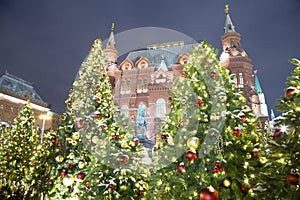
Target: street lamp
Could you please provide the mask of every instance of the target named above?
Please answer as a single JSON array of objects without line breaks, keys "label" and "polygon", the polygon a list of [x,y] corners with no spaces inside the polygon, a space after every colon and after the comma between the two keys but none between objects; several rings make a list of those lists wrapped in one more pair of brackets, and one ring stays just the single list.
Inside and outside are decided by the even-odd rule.
[{"label": "street lamp", "polygon": [[46,119],[47,120],[50,120],[51,118],[51,117],[48,112],[47,113],[40,115],[40,117],[39,118],[43,120],[42,125],[42,129],[40,135],[40,143],[42,143],[43,139],[44,132]]}]

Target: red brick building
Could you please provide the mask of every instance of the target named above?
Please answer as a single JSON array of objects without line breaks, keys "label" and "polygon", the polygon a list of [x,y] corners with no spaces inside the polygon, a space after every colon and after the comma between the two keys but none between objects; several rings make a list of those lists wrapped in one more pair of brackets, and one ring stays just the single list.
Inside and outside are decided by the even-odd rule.
[{"label": "red brick building", "polygon": [[[199,44],[184,44],[183,41],[153,45],[149,45],[147,49],[134,51],[130,52],[125,59],[121,61],[117,66],[118,52],[116,46],[113,27],[104,52],[106,57],[106,61],[109,65],[109,75],[114,86],[114,95],[115,101],[120,105],[121,113],[135,122],[136,118],[136,110],[141,103],[145,104],[147,108],[147,120],[149,124],[148,129],[148,138],[154,141],[161,120],[164,120],[166,116],[170,111],[168,103],[168,92],[172,87],[173,82],[176,77],[180,75],[184,67],[184,64],[188,62],[188,53],[192,51],[192,47]],[[247,100],[247,104],[252,108],[256,115],[264,120],[268,119],[268,111],[262,91],[256,75],[254,82],[253,68],[251,60],[246,53],[241,47],[241,35],[236,32],[228,12],[228,6],[225,10],[226,16],[224,34],[221,41],[223,46],[223,51],[220,57],[220,63],[229,69],[231,73],[236,74],[236,89],[242,91]]]}]

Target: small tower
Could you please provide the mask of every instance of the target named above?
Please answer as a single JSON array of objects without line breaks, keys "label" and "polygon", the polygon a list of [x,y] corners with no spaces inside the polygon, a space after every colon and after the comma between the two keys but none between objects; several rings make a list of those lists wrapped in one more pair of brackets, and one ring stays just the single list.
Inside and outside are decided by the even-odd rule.
[{"label": "small tower", "polygon": [[259,116],[261,119],[261,121],[265,121],[268,120],[269,117],[267,105],[265,101],[265,97],[260,84],[257,74],[257,70],[254,70],[254,75],[255,89],[257,93],[259,98],[261,111],[261,115]]},{"label": "small tower", "polygon": [[109,76],[111,84],[113,84],[112,85],[114,89],[115,83],[115,76],[114,71],[117,70],[117,66],[118,52],[116,48],[116,44],[114,34],[114,23],[112,23],[111,30],[111,31],[105,50],[104,48],[105,61],[107,65],[108,76]]},{"label": "small tower", "polygon": [[235,74],[235,79],[236,87],[238,91],[242,91],[247,101],[247,105],[252,108],[252,109],[257,116],[261,116],[261,111],[259,98],[257,93],[255,89],[254,79],[252,73],[252,69],[253,67],[252,62],[245,51],[241,47],[241,35],[235,31],[235,27],[232,22],[229,13],[229,8],[228,3],[225,7],[226,20],[225,21],[224,33],[221,39],[222,39],[223,52],[221,53],[220,60],[220,64],[228,68],[231,74]]}]

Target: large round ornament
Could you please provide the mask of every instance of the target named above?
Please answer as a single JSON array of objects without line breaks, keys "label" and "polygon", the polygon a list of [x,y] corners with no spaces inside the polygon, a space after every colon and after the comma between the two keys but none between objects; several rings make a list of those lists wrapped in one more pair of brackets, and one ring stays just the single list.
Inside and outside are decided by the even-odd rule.
[{"label": "large round ornament", "polygon": [[294,87],[291,86],[289,87],[285,90],[285,98],[290,99],[292,100],[291,95],[299,91]]},{"label": "large round ornament", "polygon": [[68,187],[69,186],[70,186],[74,183],[75,179],[73,175],[66,175],[63,179],[63,184]]},{"label": "large round ornament", "polygon": [[200,192],[199,199],[202,200],[218,200],[220,199],[219,196],[218,192],[212,187],[207,188],[203,189]]},{"label": "large round ornament", "polygon": [[129,160],[129,156],[125,155],[121,155],[123,156],[120,156],[118,160],[120,165],[124,165],[128,164]]},{"label": "large round ornament", "polygon": [[293,185],[299,185],[300,184],[299,179],[299,175],[298,174],[290,173],[292,174],[288,174],[286,177],[287,182]]},{"label": "large round ornament", "polygon": [[186,159],[191,162],[192,162],[197,159],[197,152],[194,150],[188,150],[186,153]]},{"label": "large round ornament", "polygon": [[189,138],[187,141],[187,145],[189,149],[194,150],[195,150],[199,147],[200,143],[200,139],[196,137],[191,137],[193,138]]}]

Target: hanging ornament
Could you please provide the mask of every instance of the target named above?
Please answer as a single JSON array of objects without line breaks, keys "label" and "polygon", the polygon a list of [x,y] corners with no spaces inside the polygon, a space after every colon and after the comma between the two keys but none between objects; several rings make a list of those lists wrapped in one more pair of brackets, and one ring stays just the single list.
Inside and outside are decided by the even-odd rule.
[{"label": "hanging ornament", "polygon": [[57,155],[59,156],[56,156],[55,160],[59,163],[61,163],[64,159],[65,158],[61,155]]},{"label": "hanging ornament", "polygon": [[183,162],[182,162],[177,166],[177,170],[180,172],[185,172],[186,170],[186,168]]},{"label": "hanging ornament", "polygon": [[170,101],[174,98],[171,96],[169,96],[168,99]]},{"label": "hanging ornament", "polygon": [[225,170],[224,169],[221,165],[221,162],[220,161],[216,161],[215,164],[214,168],[213,169],[213,173],[221,173]]},{"label": "hanging ornament", "polygon": [[187,141],[187,147],[192,150],[195,150],[199,147],[200,143],[200,139],[196,137],[191,137],[193,138],[189,138]]},{"label": "hanging ornament", "polygon": [[274,137],[278,137],[282,134],[281,133],[280,129],[276,129],[274,132]]},{"label": "hanging ornament", "polygon": [[76,177],[76,181],[81,182],[83,181],[86,175],[82,172],[79,172]]},{"label": "hanging ornament", "polygon": [[240,129],[239,131],[238,127],[235,127],[232,131],[235,136],[239,137],[240,135]]},{"label": "hanging ornament", "polygon": [[134,137],[133,140],[134,144],[137,145],[139,144],[139,139],[136,137]]},{"label": "hanging ornament", "polygon": [[197,152],[194,150],[188,150],[186,153],[186,159],[191,162],[192,162],[197,159]]},{"label": "hanging ornament", "polygon": [[72,134],[72,138],[75,140],[79,140],[80,139],[80,135],[79,132],[75,132]]},{"label": "hanging ornament", "polygon": [[66,175],[63,179],[63,184],[68,187],[69,186],[70,186],[74,183],[75,179],[73,175]]},{"label": "hanging ornament", "polygon": [[114,189],[115,188],[115,184],[114,183],[110,183],[109,186],[110,189]]},{"label": "hanging ornament", "polygon": [[141,196],[144,194],[144,190],[138,190],[138,195]]},{"label": "hanging ornament", "polygon": [[215,71],[211,71],[213,72],[210,72],[210,77],[215,80],[217,77],[217,73]]},{"label": "hanging ornament", "polygon": [[76,122],[76,127],[79,129],[83,127],[83,120],[81,118],[77,118],[79,119],[76,119],[75,124]]},{"label": "hanging ornament", "polygon": [[95,111],[94,113],[94,117],[97,119],[100,119],[101,117],[101,113],[99,111]]},{"label": "hanging ornament", "polygon": [[66,168],[71,168],[72,166],[72,164],[70,163],[66,163]]},{"label": "hanging ornament", "polygon": [[120,136],[117,134],[115,134],[114,137],[115,140],[119,140]]},{"label": "hanging ornament", "polygon": [[229,179],[225,179],[223,180],[223,184],[225,187],[229,187],[231,185],[231,181]]},{"label": "hanging ornament", "polygon": [[245,123],[247,119],[244,113],[242,112],[241,111],[238,115],[243,123]]},{"label": "hanging ornament", "polygon": [[299,185],[300,184],[299,179],[299,175],[294,173],[290,173],[292,174],[288,174],[286,177],[287,182],[293,185]]},{"label": "hanging ornament", "polygon": [[57,145],[58,143],[58,138],[52,138],[51,141],[53,145]]},{"label": "hanging ornament", "polygon": [[162,134],[161,137],[162,140],[166,142],[168,142],[168,135],[164,134]]},{"label": "hanging ornament", "polygon": [[120,156],[118,160],[120,165],[124,165],[128,164],[129,160],[129,157],[127,155],[123,155],[121,156]]},{"label": "hanging ornament", "polygon": [[86,163],[82,161],[81,160],[78,164],[78,168],[81,169],[85,167],[86,165]]},{"label": "hanging ornament", "polygon": [[247,187],[244,185],[242,185],[241,188],[242,193],[244,193],[244,195],[247,191]]},{"label": "hanging ornament", "polygon": [[104,129],[108,126],[106,124],[102,124],[101,127],[103,129]]},{"label": "hanging ornament", "polygon": [[182,72],[181,75],[182,78],[186,78],[187,76],[185,72]]},{"label": "hanging ornament", "polygon": [[252,154],[254,157],[259,157],[260,155],[260,151],[256,148],[254,148]]},{"label": "hanging ornament", "polygon": [[199,97],[196,99],[196,103],[195,104],[194,103],[195,107],[200,107],[204,106],[204,102],[201,97]]},{"label": "hanging ornament", "polygon": [[210,61],[206,60],[205,64],[206,66],[210,66],[211,65]]},{"label": "hanging ornament", "polygon": [[184,126],[186,122],[183,120],[182,119],[179,123],[179,127],[182,128],[184,127],[182,126]]},{"label": "hanging ornament", "polygon": [[285,98],[292,100],[294,99],[290,97],[292,96],[291,95],[295,94],[293,93],[298,93],[298,90],[294,87],[291,86],[289,87],[285,90]]},{"label": "hanging ornament", "polygon": [[210,187],[202,189],[200,192],[200,196],[199,194],[200,200],[218,200],[220,199],[217,190],[215,190],[211,185]]},{"label": "hanging ornament", "polygon": [[66,170],[62,170],[60,173],[60,175],[63,179],[67,174],[68,176],[68,172]]}]

